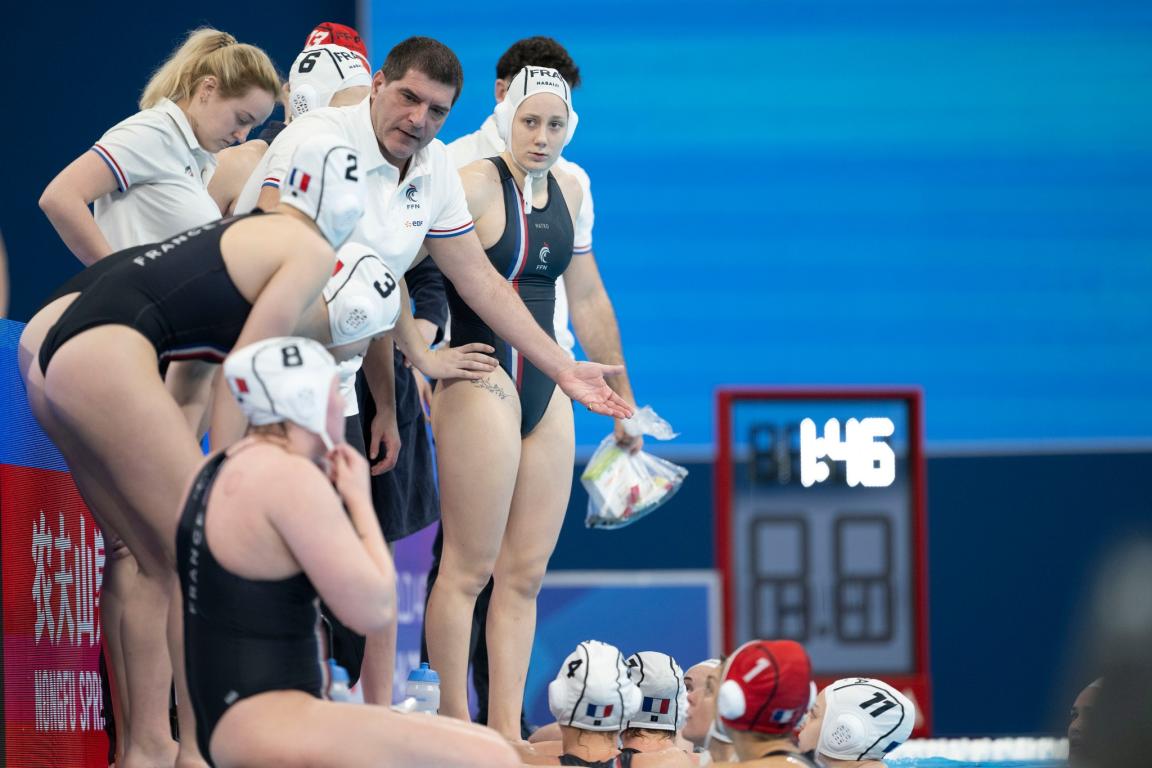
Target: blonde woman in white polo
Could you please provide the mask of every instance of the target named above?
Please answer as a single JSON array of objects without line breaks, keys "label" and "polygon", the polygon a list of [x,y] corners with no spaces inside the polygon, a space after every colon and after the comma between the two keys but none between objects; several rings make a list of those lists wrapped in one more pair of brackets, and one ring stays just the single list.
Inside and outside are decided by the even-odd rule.
[{"label": "blonde woman in white polo", "polygon": [[[42,194],[39,204],[64,242],[84,265],[90,265],[108,254],[135,245],[160,241],[168,236],[220,218],[221,212],[206,189],[219,151],[246,138],[249,131],[264,121],[272,111],[279,89],[279,80],[271,60],[261,49],[237,42],[230,34],[212,29],[197,29],[152,76],[140,100],[141,111],[111,128],[91,147],[56,176]],[[94,214],[87,208],[94,202]]]}]

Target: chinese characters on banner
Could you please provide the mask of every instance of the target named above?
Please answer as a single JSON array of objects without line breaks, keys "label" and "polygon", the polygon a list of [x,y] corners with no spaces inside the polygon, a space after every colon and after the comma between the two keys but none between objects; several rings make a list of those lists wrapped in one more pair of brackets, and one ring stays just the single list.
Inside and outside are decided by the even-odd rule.
[{"label": "chinese characters on banner", "polygon": [[106,558],[105,541],[84,506],[67,473],[0,464],[0,529],[3,600],[4,727],[7,764],[26,766],[104,766],[108,744],[104,732],[104,706],[99,675],[100,635],[99,599]]}]

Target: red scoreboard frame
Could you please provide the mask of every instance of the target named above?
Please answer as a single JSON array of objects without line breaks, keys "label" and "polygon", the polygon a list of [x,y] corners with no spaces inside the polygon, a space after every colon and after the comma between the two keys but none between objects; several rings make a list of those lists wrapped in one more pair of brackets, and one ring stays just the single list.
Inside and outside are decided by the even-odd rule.
[{"label": "red scoreboard frame", "polygon": [[[714,513],[715,558],[722,582],[723,640],[725,648],[731,650],[741,638],[736,638],[736,579],[734,554],[732,550],[734,478],[733,406],[740,402],[763,401],[904,401],[907,405],[907,458],[911,519],[911,570],[914,593],[912,600],[913,632],[912,671],[904,674],[875,674],[911,696],[920,711],[915,736],[931,734],[931,683],[929,665],[929,612],[927,571],[926,471],[923,447],[923,416],[921,391],[913,388],[800,388],[740,387],[718,389],[716,395],[716,458],[714,474]],[[817,668],[817,685],[822,687],[845,675],[821,675]],[[869,669],[860,669],[856,675],[869,676]]]}]

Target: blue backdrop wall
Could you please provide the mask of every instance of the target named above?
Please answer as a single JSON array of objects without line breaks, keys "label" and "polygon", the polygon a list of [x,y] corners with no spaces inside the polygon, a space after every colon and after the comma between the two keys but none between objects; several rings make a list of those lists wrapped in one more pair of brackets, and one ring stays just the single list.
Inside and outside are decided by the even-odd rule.
[{"label": "blue backdrop wall", "polygon": [[[409,34],[429,34],[449,43],[461,56],[468,85],[442,133],[447,140],[472,131],[491,110],[495,61],[511,42],[531,34],[551,34],[568,46],[585,80],[574,94],[582,122],[567,155],[590,171],[596,203],[595,251],[616,301],[636,391],[683,432],[682,443],[704,445],[712,440],[711,390],[718,384],[917,384],[925,388],[928,444],[1152,437],[1152,260],[1152,102],[1143,97],[1152,71],[1152,5],[1136,0],[973,0],[923,3],[917,0],[717,0],[698,2],[586,0],[531,12],[456,0],[441,1],[436,16],[392,13],[389,3],[374,3],[370,27],[375,60]],[[581,414],[579,442],[595,445],[603,427]]]}]

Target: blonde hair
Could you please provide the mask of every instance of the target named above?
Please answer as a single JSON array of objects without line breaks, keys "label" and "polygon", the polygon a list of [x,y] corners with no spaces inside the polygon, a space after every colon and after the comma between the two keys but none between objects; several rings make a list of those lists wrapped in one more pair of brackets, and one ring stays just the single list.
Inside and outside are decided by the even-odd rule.
[{"label": "blonde hair", "polygon": [[280,79],[271,60],[264,51],[257,47],[239,43],[231,34],[210,28],[200,28],[190,32],[183,43],[153,74],[143,92],[139,102],[140,109],[154,107],[163,97],[178,102],[190,97],[198,86],[206,77],[213,76],[217,79],[220,95],[225,98],[241,97],[254,87],[264,90],[275,98],[279,95]]}]

